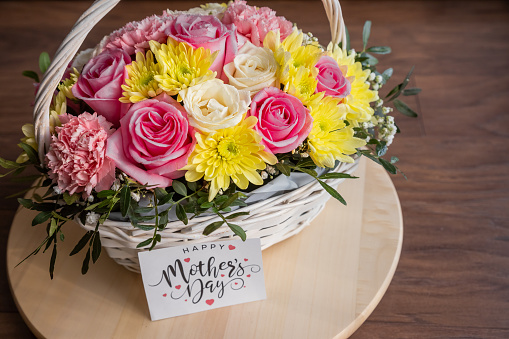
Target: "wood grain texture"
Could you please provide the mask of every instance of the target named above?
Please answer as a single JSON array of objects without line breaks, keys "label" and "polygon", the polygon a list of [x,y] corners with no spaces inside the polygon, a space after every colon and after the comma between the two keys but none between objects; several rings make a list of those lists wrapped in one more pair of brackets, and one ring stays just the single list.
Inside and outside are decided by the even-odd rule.
[{"label": "wood grain texture", "polygon": [[[319,338],[346,338],[360,326],[374,309],[387,289],[398,263],[403,237],[402,215],[397,194],[388,174],[373,162],[363,159],[357,172],[361,179],[343,182],[339,188],[342,194],[351,204],[346,207],[334,200],[329,202],[320,215],[301,233],[264,251],[263,260],[268,299],[154,322],[150,320],[140,275],[127,271],[109,258],[103,258],[86,277],[80,276],[80,256],[59,258],[55,268],[56,277],[51,281],[46,273],[47,262],[43,256],[36,257],[15,268],[16,264],[26,255],[27,248],[36,247],[44,233],[43,229],[31,230],[30,221],[37,212],[20,209],[15,217],[9,239],[7,254],[8,273],[14,297],[21,313],[34,333],[41,338],[149,338],[161,336],[179,338],[286,338],[290,339]],[[58,246],[61,252],[68,253],[83,232],[77,225],[69,225],[66,229],[66,241]]]},{"label": "wood grain texture", "polygon": [[[394,53],[380,58],[382,66],[395,67],[394,84],[415,64],[414,84],[424,89],[418,99],[405,99],[414,107],[418,107],[420,116],[417,120],[399,116],[398,123],[402,131],[389,152],[401,158],[400,167],[410,179],[393,176],[401,201],[405,225],[405,236],[401,260],[392,283],[380,304],[352,338],[509,338],[509,197],[508,156],[509,116],[506,111],[509,103],[509,5],[502,1],[342,1],[346,24],[358,50],[364,21],[370,19],[373,23],[371,42],[375,45],[390,45]],[[53,53],[89,1],[0,2],[0,103],[0,132],[1,156],[14,159],[20,151],[15,145],[21,136],[20,127],[31,119],[32,83],[19,75],[24,69],[36,69],[38,54],[44,50]],[[128,21],[138,19],[166,8],[184,9],[199,2],[160,2],[140,1],[123,3],[93,30],[85,47],[89,47],[106,33]],[[302,1],[255,1],[256,5],[269,5],[324,41],[329,38],[323,9],[314,2]],[[0,338],[31,338],[17,312],[4,275],[0,275]],[[5,272],[6,239],[17,205],[15,200],[7,199],[0,206],[0,269]],[[0,181],[2,195],[8,195],[24,188],[23,184],[10,182],[4,179]]]}]

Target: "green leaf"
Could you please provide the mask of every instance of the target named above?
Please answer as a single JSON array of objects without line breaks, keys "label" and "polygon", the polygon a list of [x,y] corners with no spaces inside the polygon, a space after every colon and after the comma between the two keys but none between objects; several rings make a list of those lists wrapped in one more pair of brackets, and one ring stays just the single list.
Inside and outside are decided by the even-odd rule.
[{"label": "green leaf", "polygon": [[150,251],[154,248],[157,243],[161,241],[161,236],[160,234],[156,234],[153,239],[151,246],[150,245],[149,251]]},{"label": "green leaf", "polygon": [[180,221],[181,220],[186,226],[188,223],[188,218],[186,213],[184,209],[181,204],[177,204],[176,207],[176,215]]},{"label": "green leaf", "polygon": [[94,264],[98,259],[101,253],[101,243],[100,236],[99,232],[96,232],[94,236],[92,254],[92,258]]},{"label": "green leaf", "polygon": [[33,207],[34,203],[33,204],[32,200],[23,198],[17,198],[18,202],[23,206],[28,209],[31,209]]},{"label": "green leaf", "polygon": [[403,91],[403,95],[406,96],[410,96],[419,94],[422,90],[419,88],[408,88]]},{"label": "green leaf", "polygon": [[376,152],[378,157],[381,157],[385,155],[387,151],[387,146],[385,141],[382,141],[378,143],[376,147]]},{"label": "green leaf", "polygon": [[333,188],[324,182],[320,180],[318,180],[318,181],[323,188],[333,197],[342,203],[342,204],[347,205],[347,204],[343,197]]},{"label": "green leaf", "polygon": [[187,182],[187,185],[190,190],[194,192],[197,190],[197,183],[195,182]]},{"label": "green leaf", "polygon": [[158,198],[158,201],[162,199],[168,194],[166,190],[162,188],[158,187],[154,190],[157,200]]},{"label": "green leaf", "polygon": [[219,210],[221,210],[229,206],[243,194],[239,192],[238,192],[228,198],[224,203],[219,206]]},{"label": "green leaf", "polygon": [[214,204],[211,202],[206,202],[202,204],[201,203],[200,208],[207,209],[213,206]]},{"label": "green leaf", "polygon": [[[399,84],[393,88],[386,96],[385,98],[389,98],[388,97],[400,92],[401,90],[402,84]],[[393,99],[389,99],[388,101],[389,101]]]},{"label": "green leaf", "polygon": [[32,221],[32,226],[34,226],[42,223],[46,221],[51,217],[52,213],[52,211],[42,211],[44,212],[40,212]]},{"label": "green leaf", "polygon": [[394,101],[394,105],[397,110],[403,114],[410,117],[417,117],[418,115],[417,113],[410,108],[407,104],[403,102],[398,99],[397,99],[395,100]]},{"label": "green leaf", "polygon": [[134,212],[139,213],[149,213],[153,211],[155,209],[152,207],[138,207],[134,209]]},{"label": "green leaf", "polygon": [[[30,175],[28,176],[18,177],[14,177],[10,179],[10,181],[15,182],[25,182],[29,181],[32,182],[35,180],[40,178],[42,176],[38,175]],[[13,174],[13,176],[15,176],[19,170],[24,170],[25,168],[21,167],[23,168],[18,168]]]},{"label": "green leaf", "polygon": [[160,230],[164,230],[168,223],[168,210],[163,213],[159,215],[158,225],[157,226]]},{"label": "green leaf", "polygon": [[113,190],[104,190],[97,193],[97,197],[101,198],[105,198],[116,195],[114,194],[117,192]]},{"label": "green leaf", "polygon": [[365,51],[372,53],[379,54],[387,54],[391,53],[391,48],[387,46],[374,46],[369,48]]},{"label": "green leaf", "polygon": [[370,22],[369,20],[365,22],[363,29],[363,33],[362,37],[363,41],[363,50],[365,50],[367,45],[370,34],[371,28],[371,20]]},{"label": "green leaf", "polygon": [[22,148],[26,153],[28,156],[31,163],[35,164],[39,164],[39,161],[37,153],[35,149],[29,145],[25,143],[21,142],[21,143],[17,145]]},{"label": "green leaf", "polygon": [[169,193],[165,196],[160,199],[159,199],[158,203],[161,205],[163,205],[169,203],[172,199],[174,195],[174,192],[170,192],[172,193]]},{"label": "green leaf", "polygon": [[233,219],[239,217],[239,216],[248,215],[251,213],[249,212],[238,212],[227,216],[226,219]]},{"label": "green leaf", "polygon": [[396,174],[397,172],[397,168],[392,164],[386,160],[381,158],[379,158],[379,160],[382,165],[386,170],[392,174]]},{"label": "green leaf", "polygon": [[147,240],[143,241],[136,246],[136,248],[139,248],[147,246],[150,244],[151,244],[151,243],[153,239],[151,238],[149,239],[145,239]]},{"label": "green leaf", "polygon": [[216,195],[216,196],[213,200],[216,204],[220,205],[226,201],[227,201],[229,197],[228,195],[228,191],[227,191],[223,193],[225,194],[223,195]]},{"label": "green leaf", "polygon": [[383,77],[383,82],[384,84],[391,78],[393,74],[393,69],[391,68],[387,68],[382,74],[381,72],[382,79]]},{"label": "green leaf", "polygon": [[59,236],[61,241],[63,242],[65,240],[65,236],[64,233],[60,232]]},{"label": "green leaf", "polygon": [[40,82],[38,74],[36,72],[28,70],[24,71],[22,73],[23,76],[33,79],[36,83],[38,83]]},{"label": "green leaf", "polygon": [[50,63],[50,58],[48,53],[47,52],[43,52],[40,54],[39,61],[39,65],[40,71],[44,74],[47,70],[51,62]]},{"label": "green leaf", "polygon": [[63,198],[65,202],[67,205],[71,205],[79,199],[79,196],[74,194],[71,196],[66,190],[63,194]]},{"label": "green leaf", "polygon": [[120,204],[121,214],[124,218],[126,216],[130,206],[131,202],[131,190],[129,186],[130,185],[124,185],[120,192]]},{"label": "green leaf", "polygon": [[[416,66],[412,66],[411,70],[409,72],[402,83],[396,87],[398,87],[398,88],[397,92],[390,98],[389,99],[388,101],[391,101],[397,98],[406,87],[408,85],[411,76],[415,67]],[[389,96],[390,94],[386,95]]]},{"label": "green leaf", "polygon": [[53,218],[51,218],[50,226],[49,230],[49,234],[47,234],[51,237],[54,234],[57,229],[58,225],[57,220]]},{"label": "green leaf", "polygon": [[187,190],[186,186],[182,183],[176,180],[175,179],[172,183],[172,186],[176,193],[177,193],[183,196],[187,196]]},{"label": "green leaf", "polygon": [[351,48],[350,37],[349,32],[345,24],[344,29],[345,27],[346,39],[346,51],[349,51]]},{"label": "green leaf", "polygon": [[210,224],[206,227],[205,228],[203,232],[203,235],[207,235],[206,236],[210,234],[219,228],[224,224],[224,221],[218,221]]},{"label": "green leaf", "polygon": [[379,61],[377,61],[379,60],[370,54],[366,53],[365,54],[367,58],[366,62],[370,64],[371,65],[377,65]]},{"label": "green leaf", "polygon": [[51,279],[53,279],[53,276],[56,259],[57,254],[56,241],[54,244],[52,253],[50,261],[49,271]]},{"label": "green leaf", "polygon": [[83,262],[82,269],[81,271],[83,275],[87,273],[89,268],[90,256],[91,253],[90,249],[88,250]]},{"label": "green leaf", "polygon": [[82,250],[83,248],[88,242],[92,236],[94,232],[92,231],[88,231],[80,240],[71,252],[70,255],[71,256],[75,255],[76,254]]},{"label": "green leaf", "polygon": [[298,170],[311,176],[314,178],[317,178],[317,172],[315,170],[304,168],[298,168]]},{"label": "green leaf", "polygon": [[20,164],[17,163],[13,161],[7,160],[3,158],[0,157],[0,166],[6,169],[12,169],[20,167]]},{"label": "green leaf", "polygon": [[390,160],[391,163],[394,164],[398,162],[399,160],[399,158],[395,156],[392,156]]},{"label": "green leaf", "polygon": [[290,176],[291,172],[290,167],[287,165],[280,162],[278,162],[277,164],[276,162],[276,167],[280,172],[286,176]]},{"label": "green leaf", "polygon": [[352,176],[349,174],[344,173],[340,173],[330,172],[331,173],[327,173],[320,176],[319,179],[341,179],[339,178],[355,179],[359,177]]},{"label": "green leaf", "polygon": [[240,226],[233,224],[228,223],[229,228],[244,241],[246,240],[246,234],[245,232]]}]

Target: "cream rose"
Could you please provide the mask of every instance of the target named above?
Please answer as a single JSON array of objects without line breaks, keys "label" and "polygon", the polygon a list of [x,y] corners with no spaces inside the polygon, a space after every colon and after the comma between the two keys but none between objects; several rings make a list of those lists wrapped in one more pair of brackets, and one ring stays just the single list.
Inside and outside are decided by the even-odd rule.
[{"label": "cream rose", "polygon": [[263,88],[270,87],[278,87],[276,74],[278,69],[278,65],[275,59],[272,51],[267,48],[254,46],[251,42],[247,41],[243,46],[235,57],[234,61],[224,66],[224,73],[229,80],[229,84],[240,90],[249,90],[252,97]]},{"label": "cream rose", "polygon": [[213,131],[234,126],[240,123],[250,104],[251,99],[248,91],[238,90],[233,86],[225,84],[220,79],[212,79],[180,91],[179,95],[182,99],[189,118],[190,125],[204,133],[209,133]]}]

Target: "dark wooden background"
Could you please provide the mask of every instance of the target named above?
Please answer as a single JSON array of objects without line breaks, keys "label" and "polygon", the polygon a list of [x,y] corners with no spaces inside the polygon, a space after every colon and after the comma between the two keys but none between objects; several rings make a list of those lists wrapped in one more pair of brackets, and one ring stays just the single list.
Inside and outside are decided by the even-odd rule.
[{"label": "dark wooden background", "polygon": [[[373,21],[372,45],[390,45],[394,53],[380,58],[382,67],[395,67],[395,79],[401,80],[412,65],[416,65],[413,86],[424,88],[420,97],[406,100],[421,113],[417,120],[399,115],[397,121],[402,131],[389,153],[401,159],[399,165],[409,178],[393,177],[400,197],[405,225],[404,245],[399,265],[391,285],[378,307],[352,338],[509,338],[509,38],[509,5],[502,1],[342,1],[345,18],[356,48],[360,48],[363,22],[368,18]],[[19,153],[16,143],[21,136],[20,126],[31,120],[32,82],[20,76],[23,70],[36,69],[39,52],[47,51],[52,55],[72,25],[91,1],[14,1],[0,3],[0,154],[13,160]],[[18,312],[9,290],[5,265],[5,254],[9,230],[17,205],[15,199],[1,199],[0,208],[0,338],[32,338],[31,334]],[[85,45],[89,48],[104,35],[128,21],[142,18],[167,8],[184,9],[200,3],[192,1],[164,2],[139,1],[122,3],[94,29]],[[318,1],[252,1],[257,5],[269,5],[307,31],[312,31],[324,44],[330,38],[324,12]],[[25,185],[1,179],[0,196],[6,196],[22,189]]]}]

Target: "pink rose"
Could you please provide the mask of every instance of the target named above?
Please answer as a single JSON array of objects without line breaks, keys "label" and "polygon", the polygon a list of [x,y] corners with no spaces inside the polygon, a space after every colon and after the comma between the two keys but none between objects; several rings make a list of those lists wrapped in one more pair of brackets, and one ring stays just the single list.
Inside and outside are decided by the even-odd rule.
[{"label": "pink rose", "polygon": [[103,116],[110,122],[117,126],[122,115],[128,109],[129,104],[120,103],[119,99],[122,95],[122,90],[121,86],[126,78],[125,69],[125,65],[132,63],[129,55],[123,50],[118,49],[114,50],[107,50],[89,61],[84,67],[82,72],[78,79],[77,83],[72,87],[72,92],[76,98],[82,100],[91,107],[94,111]]},{"label": "pink rose", "polygon": [[146,100],[133,104],[126,114],[120,121],[121,126],[108,140],[107,156],[113,160],[118,168],[142,184],[153,185],[160,187],[166,187],[171,185],[173,179],[183,176],[185,172],[179,170],[187,164],[187,160],[195,145],[194,129],[188,123],[187,114],[180,104],[164,93],[155,98]]},{"label": "pink rose", "polygon": [[291,34],[293,28],[292,23],[281,16],[276,16],[276,12],[267,7],[258,8],[247,5],[245,1],[236,0],[228,6],[222,20],[226,24],[234,24],[237,29],[237,34],[240,35],[239,39],[239,45],[243,45],[240,41],[246,39],[251,41],[256,46],[263,46],[263,41],[267,33],[274,30],[279,30],[280,32],[281,41]]},{"label": "pink rose", "polygon": [[256,94],[253,99],[251,105],[251,109],[248,113],[248,116],[254,116],[259,119],[254,129],[262,136],[262,142],[271,152],[275,154],[288,152],[298,147],[305,139],[311,131],[313,120],[309,110],[305,107],[299,99],[274,87],[267,87]]},{"label": "pink rose", "polygon": [[237,43],[235,33],[235,27],[232,25],[228,27],[223,24],[219,19],[214,16],[208,15],[177,15],[171,24],[166,28],[165,33],[178,42],[185,42],[196,48],[202,47],[208,49],[212,52],[220,51],[210,68],[213,71],[217,72],[217,77],[221,79],[223,66],[233,61],[234,58],[237,53]]},{"label": "pink rose", "polygon": [[108,136],[112,133],[111,125],[104,117],[86,112],[77,117],[67,114],[58,116],[63,126],[56,128],[57,136],[53,136],[49,151],[46,155],[46,159],[49,170],[49,176],[58,186],[61,191],[68,191],[70,195],[83,192],[83,196],[88,196],[94,188],[98,191],[109,189],[115,178],[115,167],[113,162],[105,156]]},{"label": "pink rose", "polygon": [[326,56],[322,56],[319,60],[315,67],[318,69],[317,84],[316,92],[325,92],[326,95],[338,98],[344,98],[348,96],[351,90],[351,83],[345,77],[337,62],[332,57]]},{"label": "pink rose", "polygon": [[154,15],[137,22],[131,22],[127,24],[122,28],[112,33],[105,42],[105,49],[122,49],[130,55],[133,55],[139,52],[145,53],[149,48],[149,41],[154,40],[160,43],[166,42],[167,37],[164,31],[171,22],[171,18]]}]

